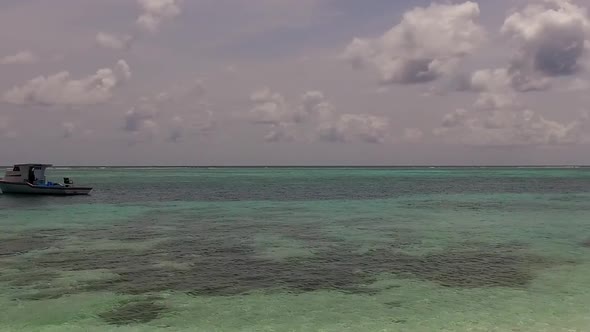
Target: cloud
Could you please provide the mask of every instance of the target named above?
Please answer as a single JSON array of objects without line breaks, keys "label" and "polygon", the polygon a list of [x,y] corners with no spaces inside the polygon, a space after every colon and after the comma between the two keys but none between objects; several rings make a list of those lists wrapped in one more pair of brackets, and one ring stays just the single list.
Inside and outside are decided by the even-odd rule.
[{"label": "cloud", "polygon": [[16,54],[12,55],[5,56],[1,58],[0,59],[0,64],[2,65],[25,64],[30,64],[37,63],[39,60],[38,56],[29,51],[21,51]]},{"label": "cloud", "polygon": [[359,141],[367,143],[384,143],[389,135],[390,128],[388,118],[375,116],[364,114],[345,114],[336,116],[332,119],[323,121],[318,128],[318,133],[320,140],[331,142],[350,142]]},{"label": "cloud", "polygon": [[509,73],[507,69],[502,68],[498,69],[487,69],[479,70],[473,73],[470,79],[469,84],[469,88],[474,91],[479,92],[483,92],[505,90],[510,87],[511,82],[511,78]]},{"label": "cloud", "polygon": [[471,145],[509,146],[530,145],[554,145],[582,143],[583,133],[580,129],[583,123],[578,120],[568,123],[562,123],[555,121],[548,120],[541,116],[530,110],[519,111],[497,110],[484,116],[475,116],[469,119],[464,127],[456,127],[452,129],[458,129],[464,143]]},{"label": "cloud", "polygon": [[584,129],[588,121],[583,118],[567,123],[549,120],[533,111],[528,109],[519,102],[519,95],[515,90],[514,81],[515,77],[513,72],[506,68],[486,69],[475,71],[468,80],[466,85],[468,90],[479,93],[471,109],[458,109],[443,116],[440,127],[434,130],[434,134],[452,143],[483,146],[536,146],[585,143],[586,137]]},{"label": "cloud", "polygon": [[320,119],[320,120],[328,118],[333,115],[334,111],[334,106],[328,101],[326,99],[324,95],[321,91],[309,91],[304,93],[301,99],[302,104],[295,118],[297,122],[303,122],[307,120],[312,117],[316,117]]},{"label": "cloud", "polygon": [[550,78],[575,75],[583,70],[582,61],[587,57],[590,43],[590,21],[586,9],[578,6],[568,0],[547,0],[533,2],[521,10],[510,15],[505,21],[501,31],[506,36],[510,38],[516,46],[516,51],[509,67],[513,86],[517,91],[545,90],[550,86]]},{"label": "cloud", "polygon": [[263,124],[279,126],[288,123],[303,123],[314,117],[324,117],[330,115],[333,111],[333,105],[326,101],[324,94],[320,91],[308,91],[303,94],[299,105],[295,106],[288,104],[285,99],[281,94],[272,92],[270,89],[267,88],[251,93],[250,99],[254,106],[249,113],[249,118],[252,123],[259,124]]},{"label": "cloud", "polygon": [[208,110],[202,114],[191,114],[184,116],[174,116],[171,121],[168,140],[171,142],[179,142],[184,138],[190,135],[207,135],[215,129],[217,125],[212,111]]},{"label": "cloud", "polygon": [[588,142],[589,137],[587,131],[590,123],[587,118],[583,117],[568,123],[562,123],[557,121],[549,120],[533,111],[527,109],[509,108],[500,108],[483,112],[478,110],[467,111],[463,109],[459,109],[444,116],[441,126],[433,131],[435,135],[452,143],[481,146],[544,146],[570,144],[580,144]]},{"label": "cloud", "polygon": [[252,123],[257,124],[279,125],[280,123],[293,121],[294,114],[286,102],[284,97],[280,94],[272,92],[270,89],[267,88],[251,93],[250,100],[254,105],[249,114],[249,118]]},{"label": "cloud", "polygon": [[184,119],[178,116],[177,116],[172,119],[172,123],[170,131],[169,140],[172,142],[177,142],[181,140],[181,139],[184,135]]},{"label": "cloud", "polygon": [[[434,129],[435,135],[455,143],[484,146],[543,146],[584,143],[588,141],[588,120],[584,117],[568,122],[550,120],[519,103],[519,92],[535,91],[548,89],[556,76],[574,76],[582,69],[580,64],[585,56],[588,30],[588,21],[585,11],[565,0],[548,0],[543,2],[538,1],[515,13],[506,19],[502,31],[516,42],[517,49],[510,63],[506,68],[476,70],[464,83],[465,90],[477,92],[478,96],[471,109],[459,109],[445,115],[439,128]],[[566,89],[584,88],[584,81],[576,79]]]},{"label": "cloud", "polygon": [[373,66],[377,69],[381,77],[381,84],[409,84],[430,82],[454,71],[463,58],[473,53],[485,38],[485,31],[477,22],[480,15],[479,4],[469,1],[464,3],[455,5],[449,4],[433,4],[426,8],[418,7],[404,14],[402,21],[382,36],[374,39],[354,39],[348,46],[344,53],[343,57],[357,67]]},{"label": "cloud", "polygon": [[590,81],[577,78],[579,79],[575,79],[565,87],[564,87],[563,91],[573,91],[577,92],[586,91],[590,91]]},{"label": "cloud", "polygon": [[2,136],[6,133],[8,126],[8,122],[4,117],[0,117],[0,136]]},{"label": "cloud", "polygon": [[142,29],[149,32],[154,32],[158,30],[162,22],[166,20],[172,19],[181,14],[181,8],[180,6],[181,0],[137,0],[142,10],[141,14],[137,20],[137,25]]},{"label": "cloud", "polygon": [[443,118],[442,124],[442,128],[446,129],[451,128],[455,128],[460,126],[464,126],[468,123],[466,123],[467,117],[467,111],[463,109],[458,109],[454,111],[445,115]]},{"label": "cloud", "polygon": [[125,123],[123,129],[128,132],[138,132],[145,127],[148,122],[153,122],[153,119],[157,116],[158,110],[154,106],[146,103],[144,103],[132,108],[126,112],[125,117]]},{"label": "cloud", "polygon": [[301,97],[300,102],[296,105],[289,104],[281,94],[273,92],[269,89],[263,89],[252,94],[250,99],[254,106],[247,115],[251,123],[268,126],[270,130],[264,138],[266,142],[289,142],[299,140],[305,140],[335,142],[351,142],[358,141],[370,143],[384,143],[389,133],[389,122],[387,118],[363,114],[337,114],[333,105],[329,102],[321,91],[307,91]]},{"label": "cloud", "polygon": [[158,107],[165,104],[167,108],[184,108],[188,106],[193,107],[197,105],[203,106],[203,100],[207,92],[204,82],[200,79],[196,79],[186,83],[174,85],[149,97],[144,97],[143,100],[148,100]]},{"label": "cloud", "polygon": [[9,121],[4,117],[0,116],[0,137],[9,138],[13,138],[17,137],[17,132],[13,130],[10,129]]},{"label": "cloud", "polygon": [[75,128],[76,128],[75,124],[71,122],[65,122],[62,124],[63,132],[63,138],[70,138],[73,136]]},{"label": "cloud", "polygon": [[300,106],[293,106],[289,104],[281,94],[273,92],[268,88],[264,88],[251,94],[250,99],[253,106],[249,112],[247,117],[250,122],[257,125],[264,125],[270,128],[269,132],[265,135],[264,140],[267,142],[289,142],[297,140],[296,125],[303,122],[306,118],[306,113],[312,111],[320,103],[323,98],[323,94],[316,92],[308,92],[302,96],[302,102]]},{"label": "cloud", "polygon": [[465,85],[466,90],[479,93],[478,97],[474,104],[475,109],[483,111],[508,108],[517,106],[517,96],[514,91],[512,85],[513,78],[507,68],[500,68],[498,69],[484,69],[475,71],[467,81]]},{"label": "cloud", "polygon": [[4,93],[1,99],[5,102],[18,105],[70,106],[78,106],[98,104],[107,102],[112,98],[114,89],[131,78],[131,72],[127,63],[123,60],[119,60],[113,68],[107,68],[99,69],[95,74],[79,79],[73,79],[69,72],[65,71],[49,76],[40,76],[29,81],[21,86],[16,86]]},{"label": "cloud", "polygon": [[131,140],[130,143],[134,144],[139,142],[150,141],[158,135],[160,131],[160,125],[156,122],[156,118],[158,110],[147,104],[141,104],[128,110],[125,114],[125,120],[123,130],[128,133]]},{"label": "cloud", "polygon": [[297,140],[294,131],[294,124],[290,123],[281,123],[279,124],[275,124],[271,125],[271,129],[267,135],[265,135],[264,140],[269,143],[284,142],[291,142]]},{"label": "cloud", "polygon": [[114,49],[119,50],[124,49],[128,49],[133,41],[133,36],[129,35],[116,35],[100,32],[96,36],[96,41],[99,46],[106,48]]},{"label": "cloud", "polygon": [[[137,26],[142,30],[148,32],[153,33],[158,31],[162,23],[166,20],[170,20],[181,14],[181,9],[180,5],[183,0],[136,0],[141,9],[141,13],[136,22]],[[138,39],[138,33],[119,35],[102,32],[98,32],[95,39],[97,44],[104,48],[119,50],[129,49],[134,41]]]},{"label": "cloud", "polygon": [[417,143],[421,142],[424,136],[424,134],[422,130],[415,128],[407,128],[404,130],[403,141],[410,143]]},{"label": "cloud", "polygon": [[140,98],[136,105],[126,112],[124,120],[123,130],[131,135],[135,142],[154,139],[160,133],[163,139],[170,142],[179,142],[192,135],[209,135],[217,126],[211,106],[206,100],[206,89],[204,83],[201,79],[196,79],[184,84],[178,84],[159,92]]}]

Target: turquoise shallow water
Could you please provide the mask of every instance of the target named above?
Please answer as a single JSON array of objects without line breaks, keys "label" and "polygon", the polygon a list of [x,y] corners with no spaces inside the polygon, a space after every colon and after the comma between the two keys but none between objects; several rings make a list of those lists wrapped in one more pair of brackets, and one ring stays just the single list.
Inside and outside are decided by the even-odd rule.
[{"label": "turquoise shallow water", "polygon": [[50,169],[48,176],[56,181],[66,175],[96,188],[90,197],[31,197],[0,195],[0,331],[590,331],[590,169],[464,168],[108,168]]}]

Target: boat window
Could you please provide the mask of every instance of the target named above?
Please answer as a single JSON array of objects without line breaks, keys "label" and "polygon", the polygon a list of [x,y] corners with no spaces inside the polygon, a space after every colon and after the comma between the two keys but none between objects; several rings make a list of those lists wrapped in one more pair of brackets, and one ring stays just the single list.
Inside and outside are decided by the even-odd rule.
[{"label": "boat window", "polygon": [[20,168],[18,166],[14,166],[13,171],[16,172],[20,172]]}]

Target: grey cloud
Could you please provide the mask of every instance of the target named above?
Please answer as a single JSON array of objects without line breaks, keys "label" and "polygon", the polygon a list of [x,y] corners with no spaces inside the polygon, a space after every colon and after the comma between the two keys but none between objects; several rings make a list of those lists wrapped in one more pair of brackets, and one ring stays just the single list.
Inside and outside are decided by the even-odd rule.
[{"label": "grey cloud", "polygon": [[142,29],[149,32],[153,32],[157,31],[164,20],[172,19],[181,14],[181,8],[180,6],[181,0],[137,0],[137,1],[143,11],[137,20],[137,25]]},{"label": "grey cloud", "polygon": [[501,91],[505,92],[512,91],[524,92],[535,91],[541,91],[550,88],[552,82],[549,78],[529,73],[526,73],[521,70],[515,70],[514,62],[510,68],[484,69],[475,71],[472,75],[466,86],[462,86],[462,89],[481,93],[490,92],[497,92]]},{"label": "grey cloud", "polygon": [[58,105],[65,106],[88,105],[104,103],[108,101],[112,98],[114,90],[123,82],[131,78],[131,72],[129,66],[124,60],[119,60],[114,68],[107,68],[99,69],[95,74],[79,79],[73,79],[69,72],[65,71],[49,76],[40,76],[29,81],[23,85],[14,87],[3,94],[2,100],[8,103],[20,105],[44,105],[49,106]]},{"label": "grey cloud", "polygon": [[[158,31],[162,22],[166,20],[170,20],[181,14],[181,9],[180,5],[183,0],[137,0],[137,3],[141,9],[141,13],[136,22],[137,26],[143,30],[152,33]],[[119,50],[128,49],[134,41],[138,39],[138,33],[130,34],[114,34],[103,32],[98,32],[95,39],[97,44],[102,47],[112,49]]]},{"label": "grey cloud", "polygon": [[13,55],[8,55],[0,58],[0,65],[9,65],[26,64],[30,64],[35,63],[39,61],[39,57],[31,52],[29,51],[21,51]]},{"label": "grey cloud", "polygon": [[4,117],[0,117],[0,136],[4,136],[4,135],[7,131],[8,126],[8,122]]},{"label": "grey cloud", "polygon": [[569,123],[564,123],[548,120],[532,111],[528,110],[496,110],[486,113],[471,112],[463,121],[451,123],[447,121],[446,126],[435,130],[435,134],[447,139],[451,142],[469,145],[490,146],[552,145],[583,143],[580,128],[582,124],[579,120]]},{"label": "grey cloud", "polygon": [[250,122],[257,124],[277,125],[284,122],[291,122],[294,114],[286,102],[284,97],[280,94],[272,92],[270,89],[266,88],[250,94],[250,100],[254,105],[249,114]]},{"label": "grey cloud", "polygon": [[461,109],[445,115],[440,128],[434,130],[435,135],[452,143],[482,146],[539,146],[587,143],[590,138],[587,129],[590,122],[587,118],[581,117],[574,121],[567,123],[549,120],[533,111],[511,107],[490,110],[483,112],[476,110],[469,111]]},{"label": "grey cloud", "polygon": [[7,118],[0,116],[0,137],[9,138],[14,138],[18,135],[16,131],[11,129],[10,124]]},{"label": "grey cloud", "polygon": [[569,0],[550,0],[542,2],[533,2],[520,11],[514,13],[506,19],[502,28],[502,33],[514,41],[517,48],[509,69],[512,75],[514,88],[519,91],[546,90],[550,85],[550,78],[554,77],[575,75],[583,69],[582,61],[588,54],[588,44],[590,40],[590,21],[585,8],[580,7]]},{"label": "grey cloud", "polygon": [[564,91],[572,91],[576,92],[585,91],[590,91],[590,81],[582,79],[575,79],[565,87],[561,90]]},{"label": "grey cloud", "polygon": [[542,44],[535,54],[534,63],[534,68],[545,74],[552,76],[573,75],[580,71],[579,59],[583,56],[586,50],[584,45],[585,41],[585,37],[581,30],[572,32],[577,34],[577,36],[565,33],[562,35],[547,36],[548,41]]},{"label": "grey cloud", "polygon": [[174,142],[179,142],[182,138],[184,135],[184,119],[178,116],[177,116],[172,119],[172,123],[169,136],[169,141]]},{"label": "grey cloud", "polygon": [[513,63],[510,69],[511,77],[512,81],[511,82],[512,86],[515,90],[519,92],[523,92],[542,91],[550,89],[552,85],[552,80],[548,77],[531,73],[521,69]]},{"label": "grey cloud", "polygon": [[141,142],[149,141],[159,134],[160,130],[160,125],[155,121],[156,110],[146,105],[139,107],[135,107],[126,112],[125,117],[125,124],[123,130],[129,134],[130,144],[133,144]]},{"label": "grey cloud", "polygon": [[265,141],[270,142],[305,140],[317,140],[331,142],[350,142],[357,141],[371,143],[384,143],[389,135],[389,122],[387,118],[363,114],[339,114],[335,112],[335,108],[325,97],[321,91],[309,91],[303,94],[299,105],[294,106],[287,103],[283,96],[266,89],[252,94],[251,99],[255,106],[250,112],[250,118],[253,123],[266,125],[271,129],[265,137]]},{"label": "grey cloud", "polygon": [[417,128],[405,128],[404,131],[403,137],[403,141],[410,143],[418,143],[422,141],[424,137],[424,132],[421,130]]},{"label": "grey cloud", "polygon": [[475,51],[485,38],[484,29],[477,23],[480,13],[479,4],[469,1],[464,3],[455,5],[449,4],[433,4],[426,8],[416,8],[406,13],[401,22],[383,35],[375,39],[362,39],[356,38],[345,50],[343,57],[349,61],[356,67],[362,67],[370,65],[376,68],[380,74],[382,84],[413,84],[430,82],[453,72],[461,60]]},{"label": "grey cloud", "polygon": [[153,122],[153,120],[156,114],[156,111],[147,106],[144,106],[140,108],[133,108],[126,112],[125,117],[125,124],[123,129],[128,132],[137,132],[146,127],[152,127],[149,122]]},{"label": "grey cloud", "polygon": [[467,116],[467,111],[463,109],[459,109],[447,114],[443,117],[442,126],[444,128],[455,128],[460,126],[464,126],[466,124]]},{"label": "grey cloud", "polygon": [[324,127],[320,127],[318,131],[318,136],[321,141],[332,142],[330,143],[338,142],[342,143],[345,142],[345,138],[343,134],[334,126],[326,126]]},{"label": "grey cloud", "polygon": [[469,81],[469,86],[471,90],[479,92],[493,91],[502,90],[506,89],[510,87],[511,80],[510,73],[505,68],[490,70],[492,69],[486,69],[475,71],[472,75]]},{"label": "grey cloud", "polygon": [[123,130],[131,134],[135,141],[155,138],[159,134],[163,135],[162,139],[171,142],[179,142],[190,135],[207,135],[217,127],[213,112],[209,109],[210,105],[205,101],[205,87],[202,80],[197,79],[185,84],[177,84],[163,91],[141,98],[133,108],[126,112]]},{"label": "grey cloud", "polygon": [[190,135],[205,136],[214,130],[217,126],[217,122],[215,119],[212,111],[208,110],[203,114],[192,114],[188,116],[180,117],[182,116],[174,116],[171,121],[168,139],[171,142],[179,142],[184,138]]},{"label": "grey cloud", "polygon": [[390,131],[389,120],[386,118],[363,114],[345,114],[323,121],[319,126],[318,131],[320,140],[332,142],[346,142],[359,141],[367,143],[384,143],[388,138]]},{"label": "grey cloud", "polygon": [[96,36],[96,41],[99,46],[106,48],[115,49],[117,50],[126,49],[130,47],[134,39],[134,37],[130,35],[116,35],[100,32]]},{"label": "grey cloud", "polygon": [[250,122],[254,124],[263,125],[270,128],[270,130],[263,139],[267,142],[295,141],[298,135],[296,125],[306,122],[312,114],[328,109],[332,106],[326,103],[323,93],[316,91],[306,92],[301,98],[301,104],[297,106],[290,105],[282,95],[265,88],[251,94],[250,100],[253,104],[253,108],[249,112],[248,117]]},{"label": "grey cloud", "polygon": [[582,119],[567,123],[549,120],[528,109],[519,103],[519,95],[514,92],[515,74],[510,69],[501,68],[497,69],[485,69],[474,72],[469,81],[469,90],[479,93],[471,110],[459,109],[445,115],[442,120],[441,126],[434,130],[435,135],[454,143],[485,146],[521,146],[552,145],[582,143],[585,139],[581,128],[586,121]]},{"label": "grey cloud", "polygon": [[442,73],[436,70],[435,66],[434,66],[436,59],[430,58],[424,59],[410,59],[406,60],[405,64],[399,68],[395,74],[389,75],[383,77],[382,83],[386,84],[393,83],[406,83],[410,84],[419,83],[424,83],[436,80]]},{"label": "grey cloud", "polygon": [[71,122],[65,122],[62,124],[63,130],[63,138],[70,138],[73,136],[75,128],[76,128],[75,124]]},{"label": "grey cloud", "polygon": [[297,122],[301,122],[309,120],[310,118],[314,118],[324,119],[333,115],[334,111],[334,106],[328,101],[326,99],[322,91],[309,91],[304,93],[301,99],[302,105],[296,117]]},{"label": "grey cloud", "polygon": [[475,108],[482,111],[500,109],[510,107],[515,104],[515,99],[512,95],[508,94],[500,93],[486,92],[480,94],[474,105]]},{"label": "grey cloud", "polygon": [[264,138],[265,141],[270,143],[283,142],[291,142],[296,140],[295,134],[293,132],[293,124],[280,123],[280,124],[272,125],[270,131]]},{"label": "grey cloud", "polygon": [[473,73],[469,82],[469,90],[480,93],[474,105],[475,108],[482,111],[500,109],[516,106],[516,96],[513,90],[514,76],[508,69],[502,68],[497,69],[487,69],[479,70]]}]

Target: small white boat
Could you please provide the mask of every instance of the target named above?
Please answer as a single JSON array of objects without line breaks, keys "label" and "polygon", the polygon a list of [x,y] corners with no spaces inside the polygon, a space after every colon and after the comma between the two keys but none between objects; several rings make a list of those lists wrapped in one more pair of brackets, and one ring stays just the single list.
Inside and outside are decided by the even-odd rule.
[{"label": "small white boat", "polygon": [[4,178],[0,178],[0,189],[3,194],[24,194],[47,195],[88,195],[92,189],[91,187],[78,187],[74,186],[72,181],[68,178],[64,178],[64,183],[55,183],[46,181],[45,170],[53,165],[45,164],[18,164],[7,170]]}]

